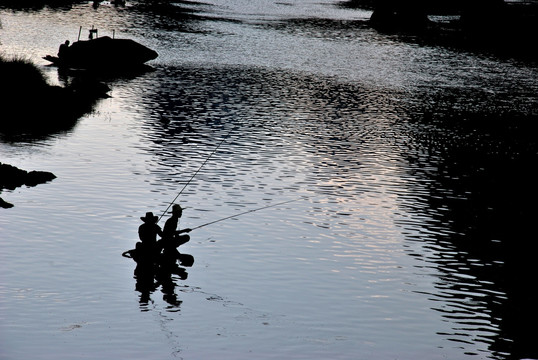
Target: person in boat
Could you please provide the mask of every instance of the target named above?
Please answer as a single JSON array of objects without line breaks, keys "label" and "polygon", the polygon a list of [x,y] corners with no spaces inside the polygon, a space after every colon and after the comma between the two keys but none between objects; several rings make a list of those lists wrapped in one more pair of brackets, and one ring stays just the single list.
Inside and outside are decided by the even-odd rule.
[{"label": "person in boat", "polygon": [[70,44],[69,40],[67,40],[62,44],[60,45],[58,53],[58,58],[63,59],[65,59]]},{"label": "person in boat", "polygon": [[147,212],[145,217],[140,218],[144,223],[140,225],[138,231],[141,242],[143,246],[148,253],[153,254],[160,252],[157,246],[157,235],[163,236],[162,230],[158,224],[157,226],[158,217],[154,216],[152,212]]},{"label": "person in boat", "polygon": [[163,267],[175,268],[177,259],[182,266],[192,266],[194,259],[191,254],[182,254],[176,249],[190,240],[190,235],[180,235],[192,231],[188,228],[182,230],[178,229],[178,224],[183,212],[183,208],[177,204],[172,205],[172,215],[165,223],[161,242],[162,252],[160,262]]},{"label": "person in boat", "polygon": [[166,221],[164,226],[162,240],[166,243],[173,243],[176,248],[181,245],[189,241],[191,237],[188,235],[181,235],[181,234],[190,232],[192,230],[188,228],[180,230],[178,228],[178,224],[183,212],[183,208],[178,204],[174,204],[172,207],[172,216]]}]

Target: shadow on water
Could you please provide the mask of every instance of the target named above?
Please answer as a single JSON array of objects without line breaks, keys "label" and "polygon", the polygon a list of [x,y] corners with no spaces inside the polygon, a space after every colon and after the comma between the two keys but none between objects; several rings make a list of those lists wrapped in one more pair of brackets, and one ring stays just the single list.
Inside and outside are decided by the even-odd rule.
[{"label": "shadow on water", "polygon": [[511,113],[500,114],[472,113],[466,112],[455,116],[449,113],[422,118],[415,124],[414,133],[410,134],[411,144],[405,156],[409,164],[410,188],[415,195],[409,199],[401,198],[402,206],[411,216],[398,222],[405,229],[420,229],[408,233],[408,240],[421,242],[424,252],[409,254],[423,260],[425,267],[434,267],[440,275],[435,283],[438,293],[426,295],[439,305],[433,308],[453,324],[453,333],[440,334],[455,342],[468,343],[483,342],[500,359],[538,358],[534,329],[538,320],[538,311],[533,290],[536,274],[533,238],[538,196],[534,168],[538,160],[538,147],[535,139],[537,116],[523,116]]}]

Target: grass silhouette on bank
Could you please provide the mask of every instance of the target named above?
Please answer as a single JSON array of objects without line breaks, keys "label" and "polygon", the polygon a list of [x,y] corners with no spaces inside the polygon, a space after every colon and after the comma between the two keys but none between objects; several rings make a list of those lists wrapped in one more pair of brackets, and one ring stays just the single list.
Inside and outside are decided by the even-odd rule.
[{"label": "grass silhouette on bank", "polygon": [[72,86],[64,87],[49,84],[43,71],[29,60],[21,58],[8,58],[0,56],[0,75],[2,82],[0,86],[0,97],[2,101],[0,108],[0,134],[33,134],[37,135],[48,134],[63,130],[67,130],[75,125],[78,118],[84,114],[91,111],[93,106],[99,98],[105,97],[108,90],[107,85],[98,84],[94,82],[74,81]]}]

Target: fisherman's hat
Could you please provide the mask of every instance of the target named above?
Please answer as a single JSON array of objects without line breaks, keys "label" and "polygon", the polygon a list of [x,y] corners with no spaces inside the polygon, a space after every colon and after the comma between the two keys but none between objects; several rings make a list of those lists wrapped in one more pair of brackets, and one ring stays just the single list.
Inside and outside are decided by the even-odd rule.
[{"label": "fisherman's hat", "polygon": [[154,216],[152,212],[147,212],[145,217],[140,217],[141,220],[147,223],[150,222],[152,222],[156,223],[158,220],[158,216]]},{"label": "fisherman's hat", "polygon": [[172,211],[177,210],[183,210],[186,209],[182,207],[178,204],[174,204],[172,207]]}]

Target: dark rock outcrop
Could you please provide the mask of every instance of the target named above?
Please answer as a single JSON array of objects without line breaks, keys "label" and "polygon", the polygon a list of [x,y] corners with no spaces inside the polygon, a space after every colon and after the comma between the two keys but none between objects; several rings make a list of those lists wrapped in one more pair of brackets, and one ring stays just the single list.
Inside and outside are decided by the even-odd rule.
[{"label": "dark rock outcrop", "polygon": [[[41,171],[31,171],[29,172],[8,164],[0,163],[0,192],[4,189],[8,189],[12,190],[23,185],[29,186],[33,186],[50,181],[56,178],[56,177],[53,173]],[[0,198],[0,207],[7,208],[13,207],[13,205]]]}]

